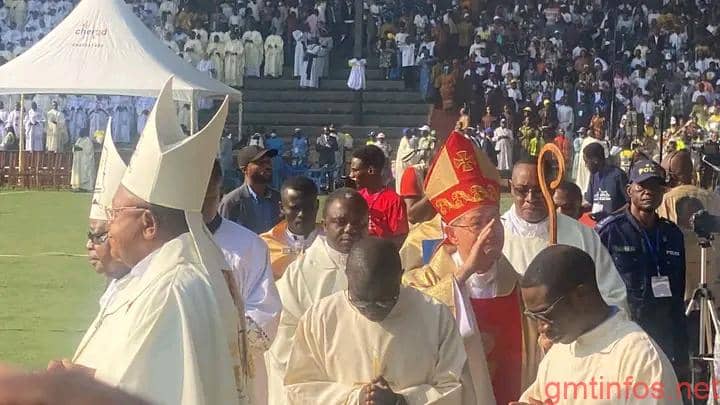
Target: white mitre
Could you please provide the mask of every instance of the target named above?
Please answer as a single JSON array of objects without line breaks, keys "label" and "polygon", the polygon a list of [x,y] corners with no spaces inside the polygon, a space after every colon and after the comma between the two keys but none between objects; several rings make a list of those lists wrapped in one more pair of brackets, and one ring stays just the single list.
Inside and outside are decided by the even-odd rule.
[{"label": "white mitre", "polygon": [[97,174],[89,219],[107,221],[106,209],[111,207],[112,200],[123,177],[126,167],[116,148],[112,138],[111,129],[112,122],[111,118],[108,122]]},{"label": "white mitre", "polygon": [[219,142],[228,112],[228,101],[227,97],[216,114],[204,129],[190,136],[186,136],[180,126],[172,96],[172,76],[163,87],[148,118],[128,167],[120,183],[136,196],[147,202],[169,208],[179,209],[188,212],[200,212],[202,207],[215,156],[219,147]]},{"label": "white mitre", "polygon": [[234,364],[237,387],[240,395],[247,395],[249,388],[247,380],[249,376],[245,336],[239,339],[238,331],[244,331],[244,306],[236,285],[228,285],[231,274],[223,271],[229,269],[222,252],[216,244],[204,223],[201,211],[215,158],[219,147],[219,142],[228,112],[229,97],[226,97],[221,107],[205,128],[190,136],[186,136],[180,126],[172,96],[172,76],[163,87],[148,118],[133,155],[122,179],[121,184],[134,195],[146,202],[169,208],[183,210],[195,246],[195,252],[204,265],[203,271],[212,285],[215,292]]}]

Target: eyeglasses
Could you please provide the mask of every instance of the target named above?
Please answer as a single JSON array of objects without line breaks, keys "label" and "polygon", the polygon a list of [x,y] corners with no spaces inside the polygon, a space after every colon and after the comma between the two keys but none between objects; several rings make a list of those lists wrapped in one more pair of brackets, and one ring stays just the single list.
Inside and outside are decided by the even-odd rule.
[{"label": "eyeglasses", "polygon": [[566,297],[562,295],[543,311],[534,312],[527,310],[524,311],[524,315],[532,319],[537,321],[541,321],[549,324],[553,324],[555,322],[550,318],[550,314],[554,311],[556,305]]},{"label": "eyeglasses", "polygon": [[541,188],[538,186],[534,187],[522,186],[520,187],[512,186],[513,191],[517,194],[523,197],[527,197],[531,192],[535,196],[539,196],[543,193],[542,192]]},{"label": "eyeglasses", "polygon": [[361,311],[366,310],[370,308],[377,308],[386,310],[391,308],[395,305],[399,298],[399,295],[393,296],[390,300],[380,301],[368,301],[356,300],[352,298],[347,290],[346,291],[347,297],[351,304]]},{"label": "eyeglasses", "polygon": [[486,226],[489,221],[478,221],[468,224],[457,224],[447,225],[447,226],[455,228],[467,229],[471,232],[472,232],[476,233],[480,231]]},{"label": "eyeglasses", "polygon": [[107,241],[108,237],[108,232],[106,231],[104,232],[98,233],[88,232],[87,237],[90,242],[95,245],[99,245],[104,243]]},{"label": "eyeglasses", "polygon": [[132,206],[128,206],[126,207],[110,208],[106,208],[106,214],[109,221],[111,221],[117,218],[117,214],[120,212],[125,211],[129,211],[133,210],[137,211],[141,210],[145,211],[150,209],[146,207]]}]

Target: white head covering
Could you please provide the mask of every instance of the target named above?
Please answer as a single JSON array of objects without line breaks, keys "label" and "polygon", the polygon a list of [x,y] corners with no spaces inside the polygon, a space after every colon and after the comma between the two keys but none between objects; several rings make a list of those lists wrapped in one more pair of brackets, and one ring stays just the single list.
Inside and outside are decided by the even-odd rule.
[{"label": "white head covering", "polygon": [[111,131],[112,123],[112,119],[109,119],[99,164],[89,218],[96,220],[102,220],[107,221],[106,208],[110,207],[115,193],[126,169],[126,165],[118,153],[113,141]]},{"label": "white head covering", "polygon": [[193,135],[186,136],[179,124],[172,96],[172,77],[164,86],[149,116],[129,165],[122,179],[122,185],[139,198],[147,202],[170,208],[193,212],[200,212],[202,207],[209,179],[228,111],[228,99],[226,98],[219,110],[205,128]]},{"label": "white head covering", "polygon": [[229,97],[226,97],[221,107],[204,129],[190,136],[185,135],[179,123],[172,96],[172,76],[163,87],[149,116],[134,153],[120,183],[137,197],[149,203],[184,211],[197,256],[205,267],[201,270],[208,276],[216,295],[225,327],[224,329],[235,367],[242,367],[244,372],[235,376],[239,390],[244,390],[249,376],[246,343],[245,338],[239,339],[237,330],[244,330],[244,318],[237,315],[245,313],[242,301],[235,301],[230,294],[238,296],[236,284],[227,280],[225,270],[229,268],[222,252],[216,244],[204,223],[201,211],[215,157],[228,112]]}]

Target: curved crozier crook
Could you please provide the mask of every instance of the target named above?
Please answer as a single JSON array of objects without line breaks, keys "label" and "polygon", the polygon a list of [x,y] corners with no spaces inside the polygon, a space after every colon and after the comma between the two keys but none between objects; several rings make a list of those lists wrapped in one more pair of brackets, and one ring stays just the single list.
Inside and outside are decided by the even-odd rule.
[{"label": "curved crozier crook", "polygon": [[[565,163],[563,154],[557,146],[553,143],[548,143],[543,147],[538,155],[537,174],[544,200],[548,208],[549,220],[549,245],[557,244],[557,216],[556,207],[553,200],[553,193],[564,179],[565,171]],[[558,170],[557,177],[548,183],[543,163],[546,154],[554,156],[558,163]]]}]

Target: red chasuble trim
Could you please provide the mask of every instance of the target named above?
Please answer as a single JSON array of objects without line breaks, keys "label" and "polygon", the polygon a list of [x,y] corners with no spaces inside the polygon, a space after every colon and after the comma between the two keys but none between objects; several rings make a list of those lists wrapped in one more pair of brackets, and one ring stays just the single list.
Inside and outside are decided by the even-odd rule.
[{"label": "red chasuble trim", "polygon": [[506,296],[489,299],[470,299],[483,340],[492,384],[495,397],[498,404],[506,404],[519,398],[521,394],[522,376],[522,355],[523,351],[522,334],[522,317],[517,286]]}]

